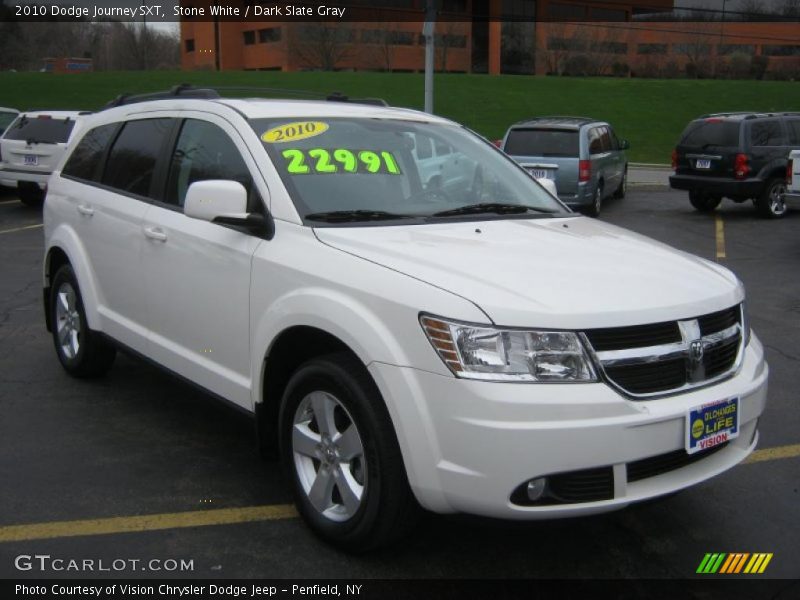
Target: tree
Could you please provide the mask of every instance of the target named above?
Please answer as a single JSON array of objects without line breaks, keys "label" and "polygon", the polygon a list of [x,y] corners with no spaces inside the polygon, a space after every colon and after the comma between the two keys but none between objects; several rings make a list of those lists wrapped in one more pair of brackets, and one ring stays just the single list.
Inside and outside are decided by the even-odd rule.
[{"label": "tree", "polygon": [[341,67],[341,63],[349,59],[352,55],[352,43],[354,36],[353,30],[346,24],[331,26],[320,23],[299,26],[293,31],[290,43],[291,51],[301,64],[307,68],[331,71]]}]

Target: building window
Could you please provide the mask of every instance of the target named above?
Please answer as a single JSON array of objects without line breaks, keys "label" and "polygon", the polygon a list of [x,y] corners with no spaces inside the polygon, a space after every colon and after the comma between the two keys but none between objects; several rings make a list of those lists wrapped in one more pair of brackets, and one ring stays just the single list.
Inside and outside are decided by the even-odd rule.
[{"label": "building window", "polygon": [[637,54],[642,55],[650,55],[659,54],[664,55],[668,53],[668,44],[648,43],[641,43],[637,45]]},{"label": "building window", "polygon": [[243,35],[244,45],[254,45],[256,42],[256,33],[253,29],[249,31],[244,31]]},{"label": "building window", "polygon": [[258,30],[258,39],[259,43],[266,43],[277,42],[281,40],[281,28],[277,27],[270,28],[262,29]]},{"label": "building window", "polygon": [[556,37],[549,37],[547,43],[548,49],[553,50],[580,51],[586,51],[587,46],[585,40]]},{"label": "building window", "polygon": [[193,39],[189,39],[185,40],[185,52],[187,53],[191,53],[195,51],[195,40]]},{"label": "building window", "polygon": [[628,44],[621,42],[596,42],[591,44],[591,51],[600,53],[613,54],[627,54],[628,50]]},{"label": "building window", "polygon": [[762,48],[762,53],[766,56],[800,56],[800,46],[794,45],[764,45]]},{"label": "building window", "polygon": [[673,52],[679,54],[684,54],[690,56],[709,55],[711,50],[710,44],[698,44],[692,43],[690,44],[673,44]]},{"label": "building window", "polygon": [[751,55],[755,54],[755,46],[751,45],[737,44],[723,44],[718,46],[718,55],[730,55],[736,53],[742,53]]}]

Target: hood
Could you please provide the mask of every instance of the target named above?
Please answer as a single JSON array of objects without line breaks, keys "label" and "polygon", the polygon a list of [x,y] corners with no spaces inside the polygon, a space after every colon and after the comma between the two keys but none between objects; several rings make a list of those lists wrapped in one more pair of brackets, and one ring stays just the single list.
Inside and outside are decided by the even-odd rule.
[{"label": "hood", "polygon": [[732,306],[744,299],[742,285],[730,271],[710,262],[613,225],[583,217],[543,219],[516,219],[400,226],[316,228],[317,239],[330,246],[426,282],[460,296],[479,306],[496,325],[580,329],[641,324],[694,317]]}]

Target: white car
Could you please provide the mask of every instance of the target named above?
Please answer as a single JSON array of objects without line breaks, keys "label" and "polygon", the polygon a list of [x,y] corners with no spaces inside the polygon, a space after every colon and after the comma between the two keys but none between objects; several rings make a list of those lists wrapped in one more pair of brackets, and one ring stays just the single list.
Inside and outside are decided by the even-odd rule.
[{"label": "white car", "polygon": [[77,132],[75,126],[89,113],[73,111],[31,111],[22,113],[7,127],[0,141],[0,184],[18,188],[18,195],[23,203],[30,206],[38,206],[42,202],[48,178],[62,158],[70,140]]},{"label": "white car", "polygon": [[[692,486],[737,465],[756,447],[758,418],[766,406],[768,370],[761,344],[747,323],[742,283],[727,269],[623,229],[572,213],[505,154],[456,123],[417,111],[335,102],[183,98],[179,93],[169,99],[142,100],[96,113],[86,125],[87,132],[51,179],[45,204],[44,292],[46,316],[60,363],[78,377],[101,375],[111,366],[117,347],[130,349],[255,416],[263,452],[278,450],[291,479],[299,511],[318,535],[342,547],[361,550],[391,541],[410,526],[419,506],[438,513],[465,513],[524,520],[600,513]],[[423,186],[410,140],[420,133],[452,147],[452,159],[480,165],[480,175],[457,196]]]}]

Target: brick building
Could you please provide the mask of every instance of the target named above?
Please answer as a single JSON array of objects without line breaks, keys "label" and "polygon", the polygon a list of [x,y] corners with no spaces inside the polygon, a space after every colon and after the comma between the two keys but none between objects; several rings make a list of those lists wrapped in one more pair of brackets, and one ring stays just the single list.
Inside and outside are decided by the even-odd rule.
[{"label": "brick building", "polygon": [[[768,70],[800,70],[800,26],[796,23],[754,23],[719,20],[708,22],[661,22],[645,20],[673,8],[673,0],[620,1],[598,2],[562,0],[442,0],[443,17],[437,22],[435,68],[440,71],[499,74],[504,73],[535,74],[558,73],[587,74],[625,74],[660,76],[686,73],[688,63],[699,76],[713,76],[759,57],[756,61]],[[328,23],[184,19],[181,23],[182,65],[184,69],[293,71],[322,69],[353,70],[421,71],[424,64],[424,40],[421,35],[421,20],[426,0],[387,0],[369,3],[365,20]],[[206,0],[182,0],[182,6],[208,6]]]}]

